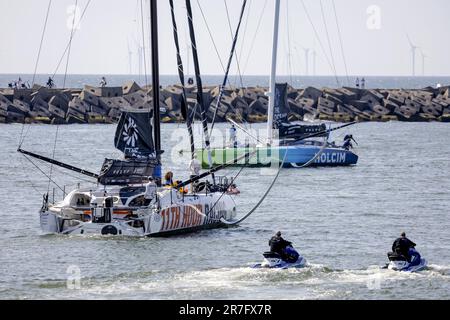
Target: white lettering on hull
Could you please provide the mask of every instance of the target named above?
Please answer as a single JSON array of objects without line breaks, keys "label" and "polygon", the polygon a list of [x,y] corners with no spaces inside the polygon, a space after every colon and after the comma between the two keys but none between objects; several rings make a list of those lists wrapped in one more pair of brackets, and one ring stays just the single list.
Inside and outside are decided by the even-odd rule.
[{"label": "white lettering on hull", "polygon": [[344,152],[332,152],[330,153],[325,153],[321,154],[315,162],[317,164],[341,164],[346,162],[346,153]]}]

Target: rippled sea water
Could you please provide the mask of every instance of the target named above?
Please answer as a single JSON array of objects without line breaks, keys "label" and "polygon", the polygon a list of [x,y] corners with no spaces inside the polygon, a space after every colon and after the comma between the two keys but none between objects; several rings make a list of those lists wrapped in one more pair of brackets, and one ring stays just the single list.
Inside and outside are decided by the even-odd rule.
[{"label": "rippled sea water", "polygon": [[[22,147],[51,156],[57,127],[42,125],[0,125],[0,191],[3,199],[0,211],[0,299],[327,299],[450,299],[450,144],[450,125],[441,123],[359,123],[347,131],[337,133],[334,138],[339,141],[345,133],[352,132],[359,144],[356,150],[360,157],[358,165],[353,167],[290,169],[283,170],[276,185],[262,206],[247,220],[235,228],[204,231],[186,235],[160,239],[88,238],[51,235],[41,235],[38,216],[42,195],[48,188],[48,179],[16,151],[21,135],[27,134]],[[98,173],[104,157],[119,156],[113,147],[114,125],[73,125],[58,127],[55,158]],[[258,270],[250,267],[263,259],[261,253],[268,249],[268,240],[277,229],[307,258],[310,266],[299,270]],[[402,230],[417,244],[417,248],[430,264],[429,270],[415,274],[399,273],[377,268],[387,262],[386,252]],[[274,178],[258,169],[244,169],[237,184],[243,193],[236,199],[239,217],[251,210]],[[173,170],[176,177],[186,178],[187,155],[180,156],[180,132],[185,134],[184,126],[165,123],[162,127],[165,168]],[[69,190],[78,184],[91,184],[84,177],[55,168],[52,175],[56,183]],[[71,270],[80,271],[81,280],[79,289],[70,289],[72,276]],[[48,175],[49,166],[39,163],[39,167]],[[225,125],[218,125],[219,129],[226,130]],[[228,174],[237,172],[229,169]]]}]

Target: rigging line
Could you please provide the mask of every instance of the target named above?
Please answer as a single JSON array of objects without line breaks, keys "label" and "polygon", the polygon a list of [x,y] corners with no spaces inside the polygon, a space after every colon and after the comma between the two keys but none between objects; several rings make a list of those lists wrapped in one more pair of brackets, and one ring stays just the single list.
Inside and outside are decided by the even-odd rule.
[{"label": "rigging line", "polygon": [[36,61],[33,75],[32,82],[32,87],[35,83],[35,79],[39,62],[40,58],[41,51],[45,34],[46,29],[49,15],[52,2],[52,0],[49,0],[47,11],[41,37],[40,44]]},{"label": "rigging line", "polygon": [[[53,150],[52,157],[54,160],[55,156],[57,140],[59,129],[59,125],[56,126],[56,131],[55,136]],[[53,168],[53,164],[51,164],[50,167],[50,172],[48,177],[49,179],[48,183],[48,187],[47,192],[49,192],[51,179]]]},{"label": "rigging line", "polygon": [[69,42],[69,47],[67,55],[65,70],[63,84],[63,88],[65,88],[66,81],[68,68],[71,50],[71,47],[74,34],[75,25],[75,21],[78,5],[78,0],[75,1],[75,6],[72,23],[71,32]]},{"label": "rigging line", "polygon": [[[95,183],[95,181],[86,179],[79,176],[72,174],[70,174],[66,171],[68,170],[64,170],[61,168],[55,167],[55,169],[54,170],[58,172],[68,176],[72,178],[74,178],[78,180],[85,181],[83,182]],[[94,179],[93,177],[92,179]]]},{"label": "rigging line", "polygon": [[[207,29],[210,38],[212,42],[217,56],[221,65],[223,71],[225,74],[225,67],[222,61],[222,59],[219,52],[213,37],[210,28],[203,11],[201,6],[199,2],[199,0],[196,0],[198,6],[200,10],[202,17]],[[231,85],[230,83],[229,85]],[[192,45],[192,42],[191,43]]]},{"label": "rigging line", "polygon": [[347,82],[347,85],[350,86],[350,82],[349,75],[348,71],[346,58],[344,49],[342,37],[341,30],[338,17],[336,8],[334,0],[332,0],[333,9],[335,17],[336,24],[340,43],[341,52],[343,59],[345,70]]},{"label": "rigging line", "polygon": [[[314,32],[316,40],[318,41],[323,54],[329,66],[332,71],[334,70],[329,58],[327,54],[323,44],[320,38],[316,28],[314,24],[307,8],[303,0],[300,0],[303,7],[306,15],[311,26]],[[337,81],[338,81],[336,74],[335,76]]]},{"label": "rigging line", "polygon": [[[280,174],[283,168],[286,158],[288,152],[286,151],[284,155],[283,161],[281,163],[278,169],[276,176],[267,190],[263,196],[253,209],[248,212],[245,216],[237,221],[226,221],[224,218],[220,219],[221,222],[227,225],[231,226],[239,224],[245,220],[252,214],[256,211],[268,195],[272,189]],[[321,156],[327,146],[327,143],[325,142],[322,147],[317,154],[312,157],[308,162],[301,166],[296,169],[308,167],[309,166]]]},{"label": "rigging line", "polygon": [[279,166],[277,173],[274,179],[266,191],[263,196],[253,208],[253,209],[249,211],[246,215],[237,221],[233,221],[233,222],[228,221],[223,218],[219,220],[226,225],[232,226],[240,223],[247,219],[247,218],[257,210],[266,198],[272,189],[278,179],[279,176],[283,168],[287,154],[287,152],[285,152],[283,160]]},{"label": "rigging line", "polygon": [[337,72],[335,62],[334,56],[332,48],[331,42],[325,15],[323,5],[322,0],[319,1],[321,9],[321,13],[325,29],[326,35],[330,53],[331,61],[332,61],[333,69],[336,79],[338,86],[340,86],[340,82],[337,76]]},{"label": "rigging line", "polygon": [[[56,182],[52,180],[50,176],[48,175],[38,166],[30,159],[25,155],[23,155],[27,160],[31,162],[33,166],[34,166],[45,176],[55,185],[62,191],[64,192],[63,188],[60,187]],[[49,193],[49,188],[48,186],[47,193]]]},{"label": "rigging line", "polygon": [[178,31],[175,14],[173,0],[168,0],[171,8],[171,14],[172,20],[174,41],[176,49],[176,54],[178,69],[178,73],[179,77],[182,87],[182,93],[181,108],[182,114],[186,121],[190,142],[191,158],[194,159],[195,155],[195,142],[193,134],[192,123],[192,119],[189,113],[189,106],[187,102],[187,98],[185,86],[185,79],[183,63],[181,55],[180,50],[178,35]]},{"label": "rigging line", "polygon": [[[68,43],[60,59],[54,72],[52,76],[52,78],[54,78],[59,69],[60,66],[69,48],[69,44],[71,43]],[[76,27],[74,31],[74,35],[75,35],[82,20],[86,12],[88,7],[91,2],[91,0],[89,0],[86,5],[81,15]]]},{"label": "rigging line", "polygon": [[[246,36],[248,28],[249,17],[251,10],[252,0],[249,0],[249,3],[246,18],[246,22],[244,28],[244,33],[242,38],[243,40],[246,39]],[[242,61],[242,54],[244,50],[245,42],[246,41],[242,41],[242,44],[240,50],[239,57],[239,61]]]},{"label": "rigging line", "polygon": [[[38,189],[33,183],[31,179],[29,179],[27,180],[36,193],[42,194],[40,193],[43,191],[38,190]],[[20,156],[19,160],[20,159],[21,166],[23,167],[24,171],[26,171],[26,167],[24,163],[22,158]]]},{"label": "rigging line", "polygon": [[[197,45],[192,11],[191,0],[185,0],[188,20],[188,25],[189,29],[192,48],[197,89],[197,101],[200,106],[201,120],[204,133],[204,138],[205,146],[208,152],[208,163],[210,168],[212,168],[212,163],[210,143],[210,138],[206,113],[210,105],[206,106],[204,101],[202,79],[200,70],[200,66],[198,56]],[[215,178],[214,171],[211,175],[215,185]]]},{"label": "rigging line", "polygon": [[[233,33],[229,12],[227,4],[227,0],[224,0],[225,10],[226,8],[226,13],[230,34],[232,41],[237,41],[232,38],[236,38],[235,34],[234,36]],[[236,56],[236,62],[238,73],[240,79],[241,87],[243,87],[243,80],[240,65],[238,56]],[[244,0],[243,4],[243,8],[241,14],[238,27],[237,30],[239,30],[242,20],[244,11],[246,4],[247,0]]]},{"label": "rigging line", "polygon": [[143,46],[142,50],[144,67],[144,73],[145,85],[148,86],[147,69],[146,55],[145,48],[145,30],[144,21],[143,0],[140,0],[141,22],[142,42]]},{"label": "rigging line", "polygon": [[[235,51],[238,38],[239,32],[241,25],[246,6],[247,0],[243,0],[243,1],[239,20],[234,37],[232,33],[233,42],[229,57],[227,67],[222,85],[221,84],[219,95],[217,98],[217,100],[212,121],[211,126],[210,135],[212,134],[212,130],[213,130],[218,109],[222,99],[224,93],[224,89],[227,81],[228,79],[230,69],[233,58],[234,55],[235,57]],[[241,82],[242,87],[243,87],[243,83]],[[242,78],[241,76],[241,80],[242,82]],[[230,26],[231,28],[231,23]]]},{"label": "rigging line", "polygon": [[[211,215],[210,214],[219,202],[228,191],[228,190],[235,182],[235,181],[239,176],[242,172],[245,167],[244,165],[243,167],[239,169],[238,173],[236,174],[232,180],[226,187],[225,191],[222,192],[222,193],[217,200],[210,209],[209,209],[207,214],[205,215],[207,216]],[[216,220],[215,218],[214,220]]]},{"label": "rigging line", "polygon": [[289,0],[286,0],[286,22],[287,26],[288,52],[288,63],[289,75],[291,86],[293,86],[292,68],[291,53],[290,34],[289,14]]},{"label": "rigging line", "polygon": [[246,61],[244,65],[243,74],[246,74],[245,70],[246,71],[250,57],[254,47],[255,41],[259,31],[264,14],[267,4],[268,0],[265,0],[260,16],[258,21],[256,30],[251,43],[250,49],[248,53]]}]

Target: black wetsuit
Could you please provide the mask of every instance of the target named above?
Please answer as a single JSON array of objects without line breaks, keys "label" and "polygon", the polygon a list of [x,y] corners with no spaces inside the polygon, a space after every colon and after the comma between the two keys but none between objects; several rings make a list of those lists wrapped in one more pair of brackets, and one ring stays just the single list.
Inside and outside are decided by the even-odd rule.
[{"label": "black wetsuit", "polygon": [[392,246],[392,251],[398,254],[400,254],[404,256],[409,261],[410,261],[410,257],[408,253],[408,252],[410,248],[415,248],[416,244],[405,237],[402,237],[395,240]]},{"label": "black wetsuit", "polygon": [[281,237],[273,236],[269,241],[270,251],[273,252],[280,254],[283,258],[284,256],[284,250],[286,247],[287,246],[291,245],[291,242],[285,240]]}]

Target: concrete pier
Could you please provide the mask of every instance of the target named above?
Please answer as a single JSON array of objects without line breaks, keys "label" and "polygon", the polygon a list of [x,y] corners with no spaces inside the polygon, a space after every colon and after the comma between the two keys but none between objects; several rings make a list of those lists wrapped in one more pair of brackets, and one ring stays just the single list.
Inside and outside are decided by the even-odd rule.
[{"label": "concrete pier", "polygon": [[[368,90],[345,87],[336,89],[328,88],[315,88],[295,89],[289,86],[288,95],[288,103],[291,111],[289,116],[291,121],[315,118],[316,119],[340,122],[361,121],[435,121],[450,122],[450,108],[449,85],[440,88],[406,89],[372,89]],[[122,110],[150,109],[152,105],[150,94],[152,87],[142,88],[134,82],[129,82],[120,87],[96,87],[86,86],[82,89],[50,89],[36,85],[31,89],[0,89],[0,123],[35,123],[58,124],[89,123],[117,123]],[[265,122],[267,118],[268,99],[265,94],[269,88],[259,87],[248,87],[246,88],[226,88],[216,114],[216,122],[224,122],[228,117],[238,122],[244,121],[252,123]],[[160,105],[162,122],[167,123],[183,122],[180,109],[182,93],[180,84],[161,88]],[[204,87],[204,99],[209,108],[206,114],[210,122],[213,117],[219,93],[219,86]],[[191,108],[195,108],[197,91],[195,86],[187,86],[186,90],[188,103]],[[196,118],[200,120],[200,109],[196,108]]]}]

